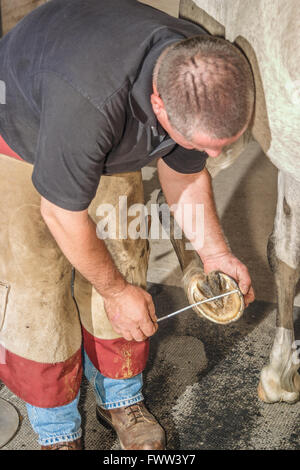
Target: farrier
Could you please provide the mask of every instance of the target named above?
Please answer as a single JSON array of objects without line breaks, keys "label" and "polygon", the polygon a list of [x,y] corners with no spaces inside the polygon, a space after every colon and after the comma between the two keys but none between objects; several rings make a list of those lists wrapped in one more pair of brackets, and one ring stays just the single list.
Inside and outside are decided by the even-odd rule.
[{"label": "farrier", "polygon": [[[209,174],[205,168],[207,156],[217,157],[224,147],[236,141],[247,128],[252,114],[253,87],[250,68],[241,53],[226,41],[210,37],[200,27],[170,16],[132,0],[52,0],[27,16],[0,41],[1,80],[6,83],[6,102],[0,106],[1,158],[1,256],[0,281],[10,288],[6,296],[2,337],[6,355],[5,364],[0,364],[0,376],[11,390],[26,401],[29,417],[43,448],[80,448],[81,427],[77,404],[82,371],[81,344],[83,335],[84,349],[84,372],[94,386],[99,418],[111,424],[117,433],[123,449],[162,449],[165,445],[164,431],[143,404],[142,373],[146,363],[150,337],[158,328],[151,296],[145,291],[148,245],[146,240],[108,240],[106,244],[97,237],[95,227],[96,207],[107,202],[117,206],[120,195],[127,195],[129,204],[144,202],[140,169],[156,158],[160,181],[169,204],[205,204],[205,242],[199,247],[196,239],[189,238],[202,259],[206,271],[219,270],[235,277],[248,304],[254,297],[247,268],[231,253],[224,238],[215,210]],[[72,281],[77,305],[73,301],[70,286]],[[184,228],[187,235],[192,234],[192,224]]]}]

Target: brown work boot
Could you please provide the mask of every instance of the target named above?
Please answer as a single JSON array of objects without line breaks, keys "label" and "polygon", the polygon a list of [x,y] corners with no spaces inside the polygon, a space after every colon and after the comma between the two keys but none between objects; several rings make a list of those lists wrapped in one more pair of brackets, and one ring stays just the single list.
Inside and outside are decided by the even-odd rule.
[{"label": "brown work boot", "polygon": [[42,450],[82,450],[82,445],[81,438],[78,439],[73,441],[65,442],[59,442],[51,445],[43,446],[42,444],[41,449]]},{"label": "brown work boot", "polygon": [[108,423],[117,433],[122,450],[161,450],[165,449],[165,434],[163,429],[156,420],[152,414],[148,411],[143,402],[139,402],[129,406],[107,410],[97,406],[96,409],[97,419],[103,424]]}]

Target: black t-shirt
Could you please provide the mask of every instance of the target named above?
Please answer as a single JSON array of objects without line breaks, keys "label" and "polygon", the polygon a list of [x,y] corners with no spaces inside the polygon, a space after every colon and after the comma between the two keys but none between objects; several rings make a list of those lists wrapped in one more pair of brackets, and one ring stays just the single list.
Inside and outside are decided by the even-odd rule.
[{"label": "black t-shirt", "polygon": [[63,208],[76,211],[86,209],[94,197],[101,175],[138,170],[155,158],[162,157],[169,166],[179,172],[186,173],[200,172],[204,168],[207,156],[205,152],[187,150],[175,144],[158,124],[151,106],[152,74],[155,62],[166,46],[184,38],[207,33],[199,27],[191,23],[171,16],[133,0],[51,0],[31,13],[0,41],[0,78],[6,85],[6,104],[0,104],[0,133],[11,147],[25,160],[34,165],[33,183],[40,194],[53,203]]}]

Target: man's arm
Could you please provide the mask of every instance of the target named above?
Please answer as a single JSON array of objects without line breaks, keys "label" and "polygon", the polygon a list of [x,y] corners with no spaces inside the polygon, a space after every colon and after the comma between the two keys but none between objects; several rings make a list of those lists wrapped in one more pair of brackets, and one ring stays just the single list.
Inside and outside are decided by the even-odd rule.
[{"label": "man's arm", "polygon": [[122,335],[125,339],[141,341],[155,333],[157,329],[155,310],[151,296],[143,289],[129,284],[117,269],[103,240],[98,239],[96,233],[96,226],[89,216],[87,210],[76,212],[65,210],[53,204],[42,197],[41,202],[41,213],[49,229],[56,240],[62,251],[70,262],[95,288],[103,296],[106,312],[111,323],[116,332]]},{"label": "man's arm", "polygon": [[[159,159],[157,164],[159,177],[162,188],[169,206],[176,205],[174,216],[200,256],[203,263],[205,272],[208,273],[214,270],[219,270],[233,277],[238,283],[241,290],[245,297],[245,302],[246,306],[255,299],[254,292],[251,284],[251,280],[246,266],[237,259],[231,252],[226,242],[217,214],[213,194],[210,175],[206,169],[198,173],[192,174],[182,174],[177,172],[164,163],[163,159]],[[196,239],[193,233],[193,228],[196,227],[196,210],[193,210],[193,215],[188,222],[184,221],[185,225],[184,227],[181,220],[182,218],[177,216],[182,211],[185,204],[190,204],[194,206],[197,204],[203,204],[204,208],[204,241],[203,246],[199,246],[199,240]]]}]

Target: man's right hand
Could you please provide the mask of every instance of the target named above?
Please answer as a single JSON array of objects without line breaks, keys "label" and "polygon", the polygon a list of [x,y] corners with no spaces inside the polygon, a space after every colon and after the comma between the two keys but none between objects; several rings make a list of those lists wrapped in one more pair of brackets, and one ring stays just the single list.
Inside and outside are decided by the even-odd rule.
[{"label": "man's right hand", "polygon": [[128,283],[126,283],[125,287],[120,293],[103,296],[105,309],[109,320],[112,325],[114,330],[121,335],[127,340],[143,341],[154,334],[158,330],[157,319],[155,313],[155,309],[151,295],[141,288]]}]

